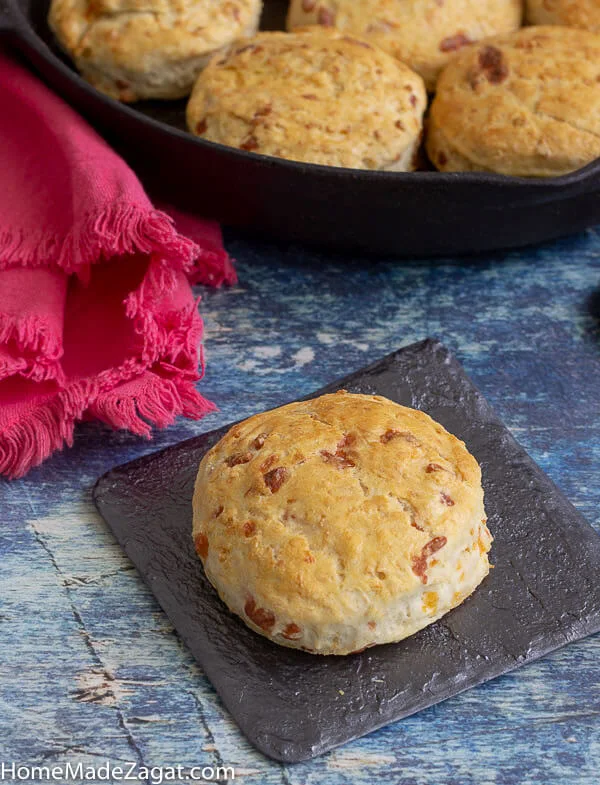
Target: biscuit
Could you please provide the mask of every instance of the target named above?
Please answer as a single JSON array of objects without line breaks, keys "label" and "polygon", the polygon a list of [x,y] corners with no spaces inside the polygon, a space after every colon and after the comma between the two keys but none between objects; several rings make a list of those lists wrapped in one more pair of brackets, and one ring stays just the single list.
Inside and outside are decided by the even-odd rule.
[{"label": "biscuit", "polygon": [[293,160],[340,167],[407,171],[415,168],[422,130],[422,119],[427,99],[422,79],[406,66],[376,47],[353,37],[313,28],[311,32],[292,34],[268,32],[235,43],[222,55],[216,56],[198,78],[187,107],[187,122],[191,132],[205,139],[250,151]]},{"label": "biscuit", "polygon": [[538,25],[560,25],[586,29],[592,32],[600,33],[600,0],[526,0],[526,20],[529,24]]},{"label": "biscuit", "polygon": [[455,52],[470,43],[495,34],[513,31],[520,26],[522,18],[522,0],[410,0],[301,0],[291,0],[287,21],[288,29],[292,30],[301,26],[318,24],[332,27],[349,34],[358,35],[379,46],[406,63],[423,77],[429,90],[433,92],[439,73]]},{"label": "biscuit", "polygon": [[379,396],[352,394],[343,391],[305,402],[295,403],[255,416],[233,427],[204,457],[198,471],[193,500],[193,538],[207,576],[226,605],[252,629],[279,644],[321,654],[349,654],[373,645],[398,641],[434,622],[470,595],[488,573],[491,536],[486,526],[480,467],[461,442],[423,412],[404,407]]},{"label": "biscuit", "polygon": [[576,170],[600,156],[600,35],[570,28],[545,26],[524,28],[517,33],[488,40],[466,50],[450,63],[441,76],[429,117],[427,151],[432,162],[442,171],[484,171],[524,177],[557,176]]},{"label": "biscuit", "polygon": [[69,54],[84,78],[102,92],[121,101],[130,102],[142,99],[176,99],[188,95],[198,74],[215,52],[240,36],[253,34],[257,28],[263,0],[51,0],[48,22],[62,48]]}]

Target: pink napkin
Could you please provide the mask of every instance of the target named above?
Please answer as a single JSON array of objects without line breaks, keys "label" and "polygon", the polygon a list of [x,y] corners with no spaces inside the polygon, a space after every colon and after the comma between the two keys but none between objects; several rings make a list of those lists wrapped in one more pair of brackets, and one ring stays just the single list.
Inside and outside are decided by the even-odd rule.
[{"label": "pink napkin", "polygon": [[204,369],[200,343],[203,325],[189,283],[198,282],[214,286],[235,281],[235,272],[223,248],[219,227],[213,223],[154,209],[134,173],[76,113],[26,70],[0,51],[0,379],[0,473],[17,478],[72,440],[76,421],[93,418],[149,438],[152,424],[161,427],[171,424],[177,414],[198,419],[215,407],[194,388]]}]

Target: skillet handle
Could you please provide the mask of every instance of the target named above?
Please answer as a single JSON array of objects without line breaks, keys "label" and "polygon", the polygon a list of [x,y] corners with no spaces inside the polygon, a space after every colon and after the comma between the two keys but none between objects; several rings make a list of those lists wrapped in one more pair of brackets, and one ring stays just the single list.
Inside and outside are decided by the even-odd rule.
[{"label": "skillet handle", "polygon": [[7,34],[18,35],[23,30],[23,18],[21,12],[16,5],[15,0],[0,0],[0,37]]}]

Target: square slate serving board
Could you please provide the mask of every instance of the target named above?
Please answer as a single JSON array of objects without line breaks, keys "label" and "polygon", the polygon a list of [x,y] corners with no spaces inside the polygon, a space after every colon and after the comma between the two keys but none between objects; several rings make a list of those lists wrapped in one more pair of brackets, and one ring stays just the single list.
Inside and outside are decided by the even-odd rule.
[{"label": "square slate serving board", "polygon": [[405,405],[424,410],[465,442],[482,466],[488,523],[495,539],[490,557],[496,568],[470,598],[439,621],[409,639],[346,657],[323,657],[279,647],[251,631],[225,608],[205,577],[191,540],[191,502],[197,466],[203,455],[228,429],[221,428],[112,470],[98,481],[94,493],[95,503],[249,740],[269,757],[288,762],[305,760],[517,667],[567,643],[600,630],[600,538],[517,443],[451,355],[439,342],[428,340],[400,350],[314,394],[345,388],[352,392],[380,394]]}]

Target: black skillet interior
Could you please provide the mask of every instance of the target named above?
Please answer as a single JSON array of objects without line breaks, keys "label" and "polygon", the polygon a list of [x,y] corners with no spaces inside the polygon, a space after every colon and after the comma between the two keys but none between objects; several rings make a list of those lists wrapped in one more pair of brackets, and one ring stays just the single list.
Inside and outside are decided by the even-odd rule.
[{"label": "black skillet interior", "polygon": [[[184,130],[184,102],[148,102],[124,107],[87,85],[58,51],[45,21],[50,0],[0,0],[0,31],[56,92],[88,118],[134,167],[148,188],[181,208],[213,217],[224,223],[274,237],[338,250],[404,257],[470,253],[520,246],[558,237],[600,223],[600,160],[573,174],[561,178],[529,180],[482,173],[456,174],[367,172],[301,164],[248,153],[196,139]],[[263,28],[282,28],[287,0],[265,0]]]}]

